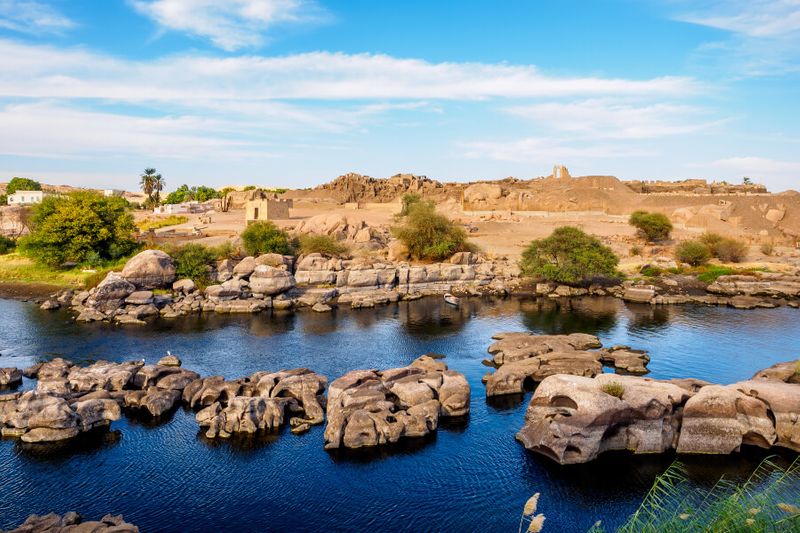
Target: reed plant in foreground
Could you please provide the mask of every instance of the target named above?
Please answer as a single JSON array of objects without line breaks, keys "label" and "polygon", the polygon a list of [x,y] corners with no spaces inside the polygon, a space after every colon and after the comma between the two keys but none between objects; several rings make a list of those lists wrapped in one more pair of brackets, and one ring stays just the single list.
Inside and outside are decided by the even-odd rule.
[{"label": "reed plant in foreground", "polygon": [[[637,511],[618,529],[617,533],[724,532],[800,532],[800,458],[795,459],[789,467],[783,469],[768,458],[763,461],[746,482],[738,483],[722,478],[709,490],[696,488],[690,482],[686,468],[679,462],[673,463],[655,482]],[[605,532],[599,521],[591,528],[590,533],[600,533]]]}]

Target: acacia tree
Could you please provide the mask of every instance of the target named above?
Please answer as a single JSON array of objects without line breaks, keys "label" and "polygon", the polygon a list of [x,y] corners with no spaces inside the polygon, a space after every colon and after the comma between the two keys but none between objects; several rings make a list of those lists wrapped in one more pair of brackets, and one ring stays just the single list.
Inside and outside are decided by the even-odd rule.
[{"label": "acacia tree", "polygon": [[555,229],[549,237],[532,241],[523,253],[520,265],[523,275],[537,279],[570,284],[579,284],[598,278],[613,278],[617,276],[616,269],[619,259],[610,248],[602,244],[599,240],[575,227],[566,226]]}]

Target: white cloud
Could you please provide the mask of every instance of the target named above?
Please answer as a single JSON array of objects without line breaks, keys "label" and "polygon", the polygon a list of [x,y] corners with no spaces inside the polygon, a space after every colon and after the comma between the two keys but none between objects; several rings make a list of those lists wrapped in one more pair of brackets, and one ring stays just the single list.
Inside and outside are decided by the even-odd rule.
[{"label": "white cloud", "polygon": [[692,11],[679,17],[685,21],[754,37],[777,37],[800,33],[800,2],[796,0],[727,0],[719,1],[692,2]]},{"label": "white cloud", "polygon": [[673,98],[693,94],[700,90],[700,84],[691,78],[667,76],[643,80],[594,77],[560,77],[543,74],[535,66],[500,63],[433,63],[418,59],[405,59],[379,54],[353,54],[318,52],[281,56],[244,56],[225,58],[197,55],[174,56],[143,62],[118,59],[81,49],[61,49],[45,46],[33,46],[0,39],[0,97],[91,98],[138,102],[154,101],[188,103],[206,100],[262,101],[279,99],[330,100],[359,100],[402,99],[475,100],[491,98],[531,98],[577,96],[668,96]]},{"label": "white cloud", "polygon": [[513,116],[530,120],[540,124],[551,130],[584,137],[618,139],[643,139],[686,134],[708,129],[720,122],[697,120],[707,112],[696,106],[681,105],[665,103],[643,104],[632,104],[600,99],[564,103],[555,102],[507,108],[506,112]]},{"label": "white cloud", "polygon": [[163,28],[185,32],[209,39],[217,46],[225,50],[231,51],[247,47],[255,47],[264,44],[264,33],[280,23],[301,23],[321,20],[322,11],[316,4],[308,0],[131,0],[132,4],[136,10],[152,19]]},{"label": "white cloud", "polygon": [[586,142],[574,142],[554,139],[546,137],[531,137],[506,141],[496,140],[486,140],[458,143],[465,157],[477,159],[488,159],[497,161],[539,164],[550,164],[554,161],[573,161],[603,158],[640,157],[654,155],[650,151],[628,146]]},{"label": "white cloud", "polygon": [[35,34],[44,33],[59,33],[75,26],[74,22],[60,13],[51,6],[34,0],[0,0],[0,27],[19,32]]}]

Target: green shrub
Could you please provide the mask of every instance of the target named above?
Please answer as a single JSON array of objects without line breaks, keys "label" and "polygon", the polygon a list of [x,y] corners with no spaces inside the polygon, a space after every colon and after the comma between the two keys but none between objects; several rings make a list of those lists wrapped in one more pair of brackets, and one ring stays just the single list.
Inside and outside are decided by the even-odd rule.
[{"label": "green shrub", "polygon": [[0,255],[6,254],[12,252],[16,247],[16,241],[10,238],[0,235]]},{"label": "green shrub", "polygon": [[408,216],[409,213],[412,206],[421,202],[422,198],[419,194],[415,193],[407,193],[402,196],[401,201],[402,205],[400,215],[402,217]]},{"label": "green shrub", "polygon": [[286,255],[293,253],[293,246],[289,236],[286,232],[276,227],[271,221],[262,221],[249,224],[241,235],[246,252],[250,255],[256,255],[264,253],[275,253]]},{"label": "green shrub", "polygon": [[675,255],[678,260],[693,266],[698,266],[707,263],[711,256],[708,246],[698,240],[689,240],[679,243],[675,250]]},{"label": "green shrub", "polygon": [[641,256],[643,252],[641,247],[636,245],[635,245],[630,248],[629,253],[632,256]]},{"label": "green shrub", "polygon": [[745,242],[730,238],[726,238],[717,243],[714,255],[723,262],[740,263],[745,258],[748,252],[748,247]]},{"label": "green shrub", "polygon": [[40,183],[32,179],[17,177],[13,177],[6,186],[6,195],[11,195],[19,191],[41,191],[42,189]]},{"label": "green shrub", "polygon": [[621,399],[623,396],[625,391],[624,386],[620,383],[616,381],[610,381],[604,384],[603,384],[601,388],[602,392]]},{"label": "green shrub", "polygon": [[148,217],[138,222],[137,227],[140,232],[146,232],[152,229],[153,230],[175,225],[183,224],[189,221],[188,216],[180,215],[171,215],[167,217]]},{"label": "green shrub", "polygon": [[393,235],[405,244],[412,256],[418,259],[440,260],[448,258],[457,252],[466,250],[466,235],[465,231],[444,215],[437,213],[432,202],[419,201],[409,204],[408,214],[403,220],[402,224],[392,228]]},{"label": "green shrub", "polygon": [[639,235],[649,241],[654,241],[665,240],[669,238],[673,227],[668,217],[661,213],[640,211],[633,212],[629,219],[629,224],[637,228]]},{"label": "green shrub", "polygon": [[164,203],[169,204],[178,204],[193,200],[195,201],[204,202],[211,199],[220,198],[220,192],[210,187],[204,186],[194,186],[190,188],[187,184],[182,184],[177,190],[170,193],[167,196]]},{"label": "green shrub", "polygon": [[319,253],[324,255],[336,257],[346,255],[349,251],[349,247],[333,238],[327,235],[313,234],[304,235],[299,238],[299,251],[304,254]]},{"label": "green shrub", "polygon": [[215,253],[211,250],[199,244],[187,244],[170,252],[175,264],[177,278],[182,279],[186,278],[191,279],[200,286],[203,287],[208,284],[210,268],[217,258]]},{"label": "green shrub", "polygon": [[1,196],[0,194],[0,206],[3,206],[8,205],[8,198],[6,194],[2,194]]},{"label": "green shrub", "polygon": [[704,283],[710,284],[716,281],[718,277],[725,275],[730,275],[735,273],[735,271],[729,267],[726,267],[718,265],[709,265],[705,270],[698,275],[698,280]]},{"label": "green shrub", "polygon": [[20,251],[38,262],[48,265],[54,266],[69,262],[84,263],[92,252],[97,254],[101,260],[115,259],[131,253],[138,247],[132,236],[134,228],[133,219],[128,210],[124,199],[116,197],[104,197],[96,193],[81,191],[65,196],[55,196],[45,197],[41,203],[34,206],[30,225],[31,233],[19,240]]},{"label": "green shrub", "polygon": [[661,275],[662,271],[660,268],[648,265],[641,269],[640,272],[643,275],[647,277],[657,277]]},{"label": "green shrub", "polygon": [[576,284],[588,281],[594,278],[610,278],[618,276],[616,270],[619,260],[612,250],[597,239],[574,227],[566,226],[555,229],[549,237],[531,242],[523,253],[520,265],[523,275],[539,279],[561,283]]},{"label": "green shrub", "polygon": [[720,243],[724,240],[724,237],[719,234],[712,232],[705,231],[698,239],[698,240],[707,246],[712,257],[716,257],[717,253],[717,248]]}]

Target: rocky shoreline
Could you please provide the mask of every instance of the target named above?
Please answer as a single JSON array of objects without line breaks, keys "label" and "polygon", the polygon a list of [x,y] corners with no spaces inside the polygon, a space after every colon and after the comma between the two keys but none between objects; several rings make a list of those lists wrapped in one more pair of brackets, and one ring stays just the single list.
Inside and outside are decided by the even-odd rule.
[{"label": "rocky shoreline", "polygon": [[132,524],[125,522],[123,516],[107,514],[97,521],[85,521],[77,512],[68,512],[62,516],[55,513],[44,515],[30,515],[23,524],[5,533],[77,533],[81,532],[92,533],[139,533],[139,528]]},{"label": "rocky shoreline", "polygon": [[458,252],[448,262],[418,265],[408,263],[359,259],[345,260],[314,254],[299,257],[265,254],[236,261],[228,259],[219,262],[211,277],[215,283],[201,289],[190,279],[176,280],[175,266],[169,255],[157,250],[145,250],[130,260],[120,272],[111,272],[98,286],[87,291],[65,290],[51,296],[40,306],[47,311],[67,306],[81,322],[110,321],[122,324],[143,324],[152,317],[174,318],[195,313],[257,313],[268,309],[281,310],[307,309],[325,313],[336,307],[367,308],[394,302],[448,293],[464,296],[494,296],[527,295],[551,299],[591,296],[612,296],[628,302],[655,305],[691,304],[728,306],[740,309],[770,308],[784,306],[800,308],[800,273],[784,274],[753,272],[749,275],[722,275],[710,284],[700,283],[695,277],[683,275],[664,275],[653,281],[629,280],[617,285],[590,284],[587,288],[549,283],[531,283],[521,277],[517,266],[506,261],[491,261],[470,252]]}]

